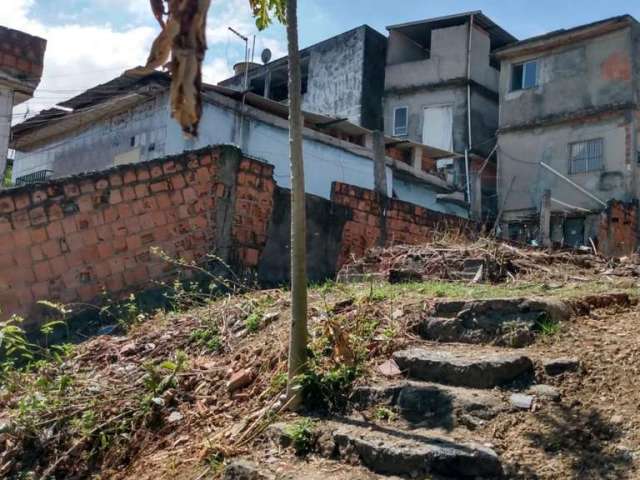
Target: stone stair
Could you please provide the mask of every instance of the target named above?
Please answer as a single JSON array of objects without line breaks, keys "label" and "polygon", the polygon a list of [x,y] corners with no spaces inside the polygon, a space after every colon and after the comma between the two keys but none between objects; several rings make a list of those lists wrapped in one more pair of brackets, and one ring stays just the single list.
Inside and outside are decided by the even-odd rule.
[{"label": "stone stair", "polygon": [[[534,341],[539,321],[561,322],[570,318],[571,310],[565,303],[551,300],[522,298],[473,301],[438,301],[416,327],[420,337],[413,346],[394,352],[388,362],[393,368],[380,368],[380,375],[369,384],[356,386],[350,400],[352,416],[317,420],[315,451],[325,457],[346,464],[361,464],[377,475],[438,479],[503,479],[503,469],[499,456],[474,432],[501,413],[530,409],[535,398],[558,402],[559,393],[548,385],[531,386],[534,375],[534,363],[523,348]],[[287,445],[285,424],[275,424],[270,429],[271,435],[282,445]],[[552,365],[569,372],[577,362],[559,358]],[[505,340],[505,331],[524,331],[516,345]],[[379,410],[391,412],[399,418],[385,421],[374,415]]]}]

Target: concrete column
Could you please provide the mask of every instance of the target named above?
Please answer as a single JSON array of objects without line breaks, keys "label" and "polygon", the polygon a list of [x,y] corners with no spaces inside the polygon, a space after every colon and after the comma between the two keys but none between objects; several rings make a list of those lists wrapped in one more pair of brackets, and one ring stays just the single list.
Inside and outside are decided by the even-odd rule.
[{"label": "concrete column", "polygon": [[414,169],[419,170],[417,171],[422,171],[422,155],[423,151],[422,147],[418,146],[413,147],[412,156],[412,162]]},{"label": "concrete column", "polygon": [[482,221],[482,176],[481,172],[476,171],[474,178],[474,186],[472,194],[471,212],[473,220]]},{"label": "concrete column", "polygon": [[9,145],[11,126],[11,120],[13,104],[13,99],[14,95],[12,90],[6,87],[0,86],[0,187],[2,186],[7,164],[8,149]]},{"label": "concrete column", "polygon": [[271,75],[271,71],[267,70],[265,77],[264,93],[264,97],[268,99],[269,98],[270,98]]},{"label": "concrete column", "polygon": [[551,190],[548,189],[544,191],[540,211],[540,238],[542,246],[547,247],[551,247]]},{"label": "concrete column", "polygon": [[374,171],[374,179],[375,191],[386,197],[388,196],[386,174],[386,157],[384,135],[381,131],[374,131],[373,136]]}]

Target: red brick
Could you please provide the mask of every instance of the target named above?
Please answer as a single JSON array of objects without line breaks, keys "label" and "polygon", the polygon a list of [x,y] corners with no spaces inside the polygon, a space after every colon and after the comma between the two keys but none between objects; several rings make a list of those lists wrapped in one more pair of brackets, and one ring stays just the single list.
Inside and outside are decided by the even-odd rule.
[{"label": "red brick", "polygon": [[149,171],[146,167],[136,168],[136,173],[137,181],[145,181],[150,179],[150,175]]},{"label": "red brick", "polygon": [[138,217],[129,217],[124,220],[124,223],[126,227],[126,228],[129,233],[135,233],[140,232],[141,228]]},{"label": "red brick", "polygon": [[169,174],[174,172],[177,170],[175,161],[167,161],[163,163],[162,167],[164,174]]},{"label": "red brick", "polygon": [[99,241],[107,241],[113,238],[113,233],[112,229],[110,225],[102,225],[96,228],[96,232]]},{"label": "red brick", "polygon": [[157,227],[157,226],[161,226],[166,224],[167,220],[165,214],[161,211],[157,211],[157,210],[153,212],[152,213],[153,225]]},{"label": "red brick", "polygon": [[136,197],[136,195],[135,188],[131,186],[126,186],[122,188],[121,193],[123,201],[128,202],[133,201]]},{"label": "red brick", "polygon": [[[0,254],[0,268],[5,269],[13,268],[16,264],[16,262],[13,255],[12,255],[8,253],[6,254]],[[30,264],[32,261],[30,255],[26,264]]]},{"label": "red brick", "polygon": [[127,247],[126,238],[124,237],[118,237],[113,239],[112,243],[111,243],[113,251],[117,254],[122,253],[127,251]]},{"label": "red brick", "polygon": [[170,196],[171,201],[173,205],[179,205],[183,203],[183,199],[181,191],[174,191],[169,194]]},{"label": "red brick", "polygon": [[127,203],[122,203],[117,206],[118,210],[119,216],[121,219],[125,219],[132,216],[132,211],[131,206]]},{"label": "red brick", "polygon": [[42,281],[37,283],[32,286],[31,290],[35,299],[40,300],[47,300],[49,297],[49,285],[47,281]]},{"label": "red brick", "polygon": [[114,173],[109,176],[109,182],[112,188],[113,187],[120,187],[123,183],[123,179],[121,175],[119,174]]},{"label": "red brick", "polygon": [[199,182],[203,183],[207,183],[211,181],[211,175],[209,171],[206,167],[201,167],[196,170],[196,180]]},{"label": "red brick", "polygon": [[47,223],[47,218],[44,207],[37,207],[29,210],[29,214],[30,220],[32,226],[37,226],[42,225]]},{"label": "red brick", "polygon": [[42,227],[38,227],[40,228],[33,228],[30,233],[31,235],[31,240],[33,244],[38,244],[43,243],[48,240],[48,238],[46,228]]},{"label": "red brick", "polygon": [[42,190],[35,190],[32,194],[32,201],[35,205],[36,204],[43,202],[48,198],[46,191]]},{"label": "red brick", "polygon": [[170,178],[170,182],[173,190],[179,190],[185,187],[186,185],[183,175],[180,174],[176,174]]},{"label": "red brick", "polygon": [[34,264],[34,272],[36,279],[40,282],[48,281],[53,277],[53,273],[50,265],[48,261],[43,261]]},{"label": "red brick", "polygon": [[7,195],[0,198],[0,213],[9,213],[14,211],[15,209],[15,204],[13,198]]},{"label": "red brick", "polygon": [[14,231],[13,230],[10,219],[9,218],[4,216],[0,216],[0,234],[8,233],[12,231]]},{"label": "red brick", "polygon": [[161,165],[152,165],[150,169],[150,174],[152,178],[157,178],[163,176],[163,170]]},{"label": "red brick", "polygon": [[155,199],[160,210],[164,210],[172,206],[171,200],[168,193],[164,192],[162,192],[154,196]]},{"label": "red brick", "polygon": [[65,233],[65,235],[69,235],[76,232],[77,230],[77,226],[75,220],[75,218],[71,217],[63,219],[62,221],[63,229]]},{"label": "red brick", "polygon": [[65,196],[68,197],[75,197],[79,195],[80,195],[80,188],[75,184],[69,183],[71,184],[65,184],[63,188]]},{"label": "red brick", "polygon": [[[30,231],[26,229],[18,230],[13,232],[13,244],[18,248],[28,248],[31,243],[31,238]],[[12,248],[14,248],[12,244]]]},{"label": "red brick", "polygon": [[134,189],[136,198],[140,199],[148,196],[149,194],[149,188],[147,184],[137,184]]},{"label": "red brick", "polygon": [[155,182],[150,185],[150,189],[152,193],[156,193],[168,190],[169,188],[168,182],[166,180],[162,180],[162,181]]},{"label": "red brick", "polygon": [[117,257],[109,259],[109,264],[110,268],[113,273],[120,273],[124,271],[124,259],[121,257]]},{"label": "red brick", "polygon": [[78,203],[79,211],[84,213],[85,212],[90,212],[94,210],[94,202],[92,194],[85,194],[78,198],[77,203]]},{"label": "red brick", "polygon": [[125,286],[124,281],[122,275],[116,274],[118,275],[113,275],[105,279],[105,286],[108,291],[113,293],[123,290]]},{"label": "red brick", "polygon": [[120,190],[111,190],[109,196],[109,203],[113,205],[122,202],[122,195]]},{"label": "red brick", "polygon": [[95,184],[96,191],[97,190],[104,190],[109,188],[109,180],[106,178],[101,178],[103,179],[99,179]]},{"label": "red brick", "polygon": [[108,258],[112,256],[113,254],[113,248],[111,243],[109,242],[100,242],[97,246],[98,256],[101,258]]},{"label": "red brick", "polygon": [[113,230],[114,237],[118,237],[125,236],[127,235],[128,231],[126,226],[122,220],[119,220],[111,224],[112,232]]},{"label": "red brick", "polygon": [[83,233],[77,232],[66,236],[65,240],[70,252],[74,253],[80,250],[84,246],[83,239]]},{"label": "red brick", "polygon": [[80,189],[81,193],[88,194],[86,193],[91,193],[95,192],[95,185],[93,181],[93,180],[88,179],[86,180],[82,180],[80,183]]},{"label": "red brick", "polygon": [[58,203],[54,203],[54,204],[48,206],[47,211],[47,215],[49,219],[49,221],[62,220],[64,217],[64,212],[62,208]]},{"label": "red brick", "polygon": [[95,266],[95,273],[98,280],[103,281],[111,275],[111,271],[108,262],[104,262],[102,263],[97,263]]},{"label": "red brick", "polygon": [[15,208],[18,210],[24,209],[30,206],[31,200],[30,202],[30,197],[28,193],[20,193],[22,194],[17,194],[14,199],[15,204]]},{"label": "red brick", "polygon": [[193,203],[198,200],[198,195],[194,189],[190,187],[187,187],[182,191],[184,200],[187,203]]},{"label": "red brick", "polygon": [[50,240],[42,244],[42,250],[45,256],[50,259],[61,255],[60,243],[59,240]]},{"label": "red brick", "polygon": [[82,233],[82,240],[84,245],[86,246],[95,245],[98,241],[97,233],[94,229],[90,229],[83,232]]},{"label": "red brick", "polygon": [[49,263],[52,271],[55,276],[61,276],[68,272],[69,267],[66,260],[65,256],[57,256],[59,257],[52,258]]},{"label": "red brick", "polygon": [[142,243],[141,239],[139,235],[132,235],[128,237],[127,236],[126,242],[128,250],[133,251],[135,251],[142,247]]},{"label": "red brick", "polygon": [[124,173],[123,178],[123,183],[126,184],[132,183],[137,181],[137,179],[136,172],[133,170],[129,170]]},{"label": "red brick", "polygon": [[105,208],[102,213],[103,213],[103,217],[105,225],[106,224],[110,224],[114,222],[119,219],[120,219],[120,214],[119,210],[117,206],[112,206]]}]

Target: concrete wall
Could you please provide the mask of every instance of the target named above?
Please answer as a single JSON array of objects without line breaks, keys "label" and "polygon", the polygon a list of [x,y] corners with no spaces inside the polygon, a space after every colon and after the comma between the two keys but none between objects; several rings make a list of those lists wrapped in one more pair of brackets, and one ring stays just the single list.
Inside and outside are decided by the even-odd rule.
[{"label": "concrete wall", "polygon": [[44,169],[53,170],[52,178],[62,177],[74,174],[107,169],[117,164],[118,159],[124,163],[150,160],[161,157],[170,152],[166,149],[167,135],[167,128],[170,118],[168,103],[168,95],[159,95],[153,99],[119,114],[88,125],[84,128],[29,152],[16,152],[12,179]]},{"label": "concrete wall", "polygon": [[[550,189],[554,198],[569,204],[583,208],[601,210],[602,206],[538,164],[543,161],[584,188],[604,201],[611,199],[630,201],[630,159],[626,148],[629,131],[624,114],[588,122],[501,133],[499,137],[499,167],[498,178],[499,206],[504,202],[513,178],[515,178],[511,192],[507,198],[504,220],[514,219],[524,214],[537,211],[540,207],[542,194],[545,189]],[[604,171],[582,173],[573,175],[569,174],[569,143],[588,139],[604,138]],[[561,208],[554,204],[554,209]]]},{"label": "concrete wall", "polygon": [[463,218],[468,218],[469,213],[468,209],[451,203],[439,202],[433,192],[421,182],[417,182],[409,176],[404,176],[398,173],[394,175],[393,184],[393,188],[394,198],[406,202],[421,206],[428,209],[438,212],[459,216]]},{"label": "concrete wall", "polygon": [[0,172],[5,172],[9,144],[14,93],[12,89],[0,85]]},{"label": "concrete wall", "polygon": [[385,130],[387,135],[393,135],[393,117],[395,108],[407,106],[409,110],[408,131],[407,139],[421,143],[423,139],[424,109],[433,106],[453,105],[453,149],[457,152],[464,152],[467,145],[467,98],[466,87],[462,86],[447,87],[434,90],[422,90],[418,89],[404,92],[386,92],[384,106]]},{"label": "concrete wall", "polygon": [[[557,48],[543,54],[536,54],[502,62],[500,82],[500,127],[505,128],[518,125],[523,125],[588,109],[606,108],[612,105],[629,103],[635,101],[636,95],[634,88],[631,34],[631,29],[624,29],[586,41]],[[511,91],[512,64],[535,59],[538,60],[538,87],[529,90]]]}]

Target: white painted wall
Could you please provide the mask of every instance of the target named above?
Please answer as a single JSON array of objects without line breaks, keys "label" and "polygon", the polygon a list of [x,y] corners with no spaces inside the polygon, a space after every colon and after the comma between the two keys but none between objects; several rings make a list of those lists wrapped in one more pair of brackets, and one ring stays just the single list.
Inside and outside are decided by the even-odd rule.
[{"label": "white painted wall", "polygon": [[[0,85],[0,174],[5,171],[9,145],[11,122],[13,103],[13,92],[10,88]],[[2,183],[0,179],[0,184]]]}]

